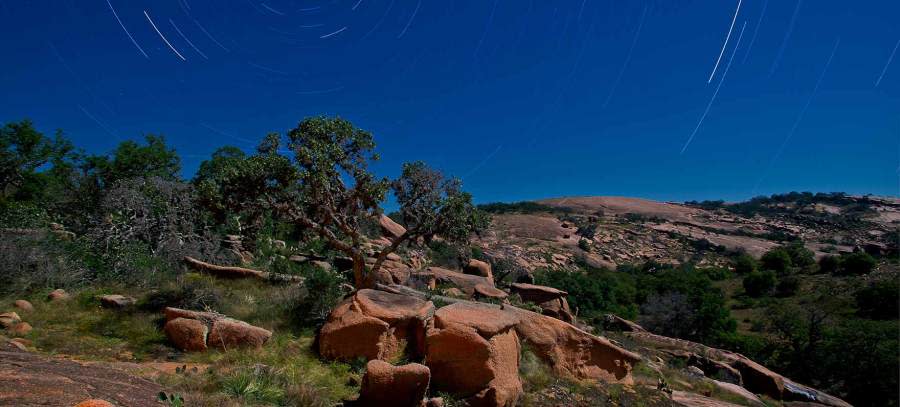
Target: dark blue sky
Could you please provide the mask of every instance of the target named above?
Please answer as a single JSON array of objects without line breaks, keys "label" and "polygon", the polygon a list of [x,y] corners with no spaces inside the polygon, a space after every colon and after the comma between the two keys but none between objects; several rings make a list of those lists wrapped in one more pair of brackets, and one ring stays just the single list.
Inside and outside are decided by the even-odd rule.
[{"label": "dark blue sky", "polygon": [[30,117],[43,130],[63,129],[76,143],[91,151],[108,151],[121,139],[140,138],[143,133],[163,133],[183,156],[186,177],[218,146],[232,144],[250,150],[266,132],[288,130],[304,117],[317,114],[340,115],[375,134],[383,161],[375,167],[380,174],[395,176],[403,161],[424,160],[448,174],[460,176],[479,202],[573,195],[625,195],[667,200],[734,199],[790,190],[835,191],[897,195],[900,157],[900,55],[900,2],[893,0],[742,0],[736,17],[737,1],[610,0],[534,1],[337,0],[293,1],[271,0],[65,0],[43,1],[0,0],[0,122]]}]

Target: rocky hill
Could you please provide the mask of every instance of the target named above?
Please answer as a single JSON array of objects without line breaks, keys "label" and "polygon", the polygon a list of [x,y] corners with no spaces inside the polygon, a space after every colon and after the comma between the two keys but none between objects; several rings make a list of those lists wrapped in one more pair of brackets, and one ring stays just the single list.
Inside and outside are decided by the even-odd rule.
[{"label": "rocky hill", "polygon": [[[828,254],[850,253],[857,249],[882,256],[897,250],[896,231],[900,224],[900,199],[829,194],[787,194],[742,203],[706,202],[679,203],[620,197],[574,197],[539,200],[527,205],[506,204],[486,205],[486,209],[495,213],[492,228],[481,243],[486,253],[514,260],[529,270],[550,266],[565,267],[580,257],[591,264],[606,267],[645,261],[676,264],[692,261],[696,263],[721,263],[721,252],[744,252],[758,258],[768,250],[791,241],[800,241],[819,258]],[[588,251],[578,247],[582,240],[589,246]]]}]

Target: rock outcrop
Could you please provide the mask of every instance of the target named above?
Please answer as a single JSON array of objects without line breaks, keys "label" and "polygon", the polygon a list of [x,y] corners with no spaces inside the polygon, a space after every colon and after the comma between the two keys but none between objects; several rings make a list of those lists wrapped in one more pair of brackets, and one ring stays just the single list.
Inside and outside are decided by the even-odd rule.
[{"label": "rock outcrop", "polygon": [[223,350],[248,347],[255,348],[262,347],[272,335],[271,331],[237,320],[218,314],[207,312],[192,311],[169,307],[165,309],[166,323],[164,330],[170,341],[178,348],[185,351],[203,351],[210,347],[214,347]]},{"label": "rock outcrop", "polygon": [[361,357],[368,360],[377,359],[386,360],[402,351],[403,345],[410,356],[421,358],[424,354],[424,341],[427,322],[434,312],[434,306],[431,302],[408,296],[367,289],[362,289],[341,303],[334,309],[320,332],[318,343],[320,354],[329,359],[352,360]]},{"label": "rock outcrop", "polygon": [[433,288],[437,285],[449,286],[456,287],[463,291],[466,295],[471,296],[475,294],[475,287],[480,284],[491,287],[495,286],[493,280],[480,276],[466,274],[444,268],[436,267],[428,267],[423,271],[414,273],[411,278],[434,281],[429,284]]},{"label": "rock outcrop", "polygon": [[431,374],[429,368],[421,364],[413,363],[401,366],[394,366],[386,362],[376,359],[368,362],[365,374],[361,384],[360,397],[351,405],[371,407],[385,406],[408,407],[419,407],[425,404],[425,396],[429,386]]},{"label": "rock outcrop", "polygon": [[9,328],[22,321],[20,316],[15,312],[7,312],[0,314],[0,327],[5,328]]},{"label": "rock outcrop", "polygon": [[70,298],[70,295],[63,289],[56,289],[49,293],[47,297],[49,301],[57,301],[66,300]]},{"label": "rock outcrop", "polygon": [[435,389],[453,393],[463,398],[472,406],[514,406],[522,392],[522,384],[518,375],[518,370],[521,344],[514,328],[518,321],[514,315],[497,308],[461,302],[441,308],[435,313],[434,328],[428,331],[426,342],[426,363],[433,372],[433,385]]},{"label": "rock outcrop", "polygon": [[[640,345],[677,352],[703,356],[694,356],[700,360],[708,359],[710,363],[719,368],[725,365],[728,372],[737,372],[740,378],[738,383],[744,388],[755,394],[763,394],[775,400],[816,403],[827,406],[836,407],[852,407],[848,403],[838,398],[807,386],[796,383],[776,373],[740,354],[710,347],[690,341],[657,335],[647,332],[629,332],[625,334]],[[709,374],[699,365],[700,369]]]},{"label": "rock outcrop", "polygon": [[115,294],[110,295],[104,295],[99,297],[100,303],[104,308],[119,309],[126,308],[135,304],[136,303],[136,299],[132,297]]},{"label": "rock outcrop", "polygon": [[84,401],[94,399],[107,400],[119,406],[144,407],[158,407],[156,400],[158,392],[165,390],[158,384],[133,375],[121,370],[95,363],[82,363],[60,358],[50,358],[34,353],[0,350],[0,406],[74,406]]},{"label": "rock outcrop", "polygon": [[406,233],[406,229],[401,225],[397,223],[387,216],[382,214],[379,218],[378,222],[384,236],[391,240],[396,239]]},{"label": "rock outcrop", "polygon": [[557,374],[582,379],[598,379],[608,382],[633,383],[631,372],[633,367],[642,358],[638,355],[613,344],[608,339],[590,334],[568,323],[552,317],[512,307],[507,307],[520,318],[515,328],[522,340],[527,343],[537,356],[550,365]]},{"label": "rock outcrop", "polygon": [[465,267],[463,267],[463,272],[466,274],[475,275],[487,278],[493,281],[493,277],[491,265],[483,261],[475,259],[471,259]]},{"label": "rock outcrop", "polygon": [[573,323],[575,319],[566,300],[567,292],[551,287],[521,283],[515,283],[510,286],[511,293],[518,294],[523,301],[536,303],[542,309],[543,314],[562,320],[566,322]]},{"label": "rock outcrop", "polygon": [[34,310],[33,306],[29,301],[25,300],[16,300],[13,304],[14,307],[22,311],[26,312],[30,312]]}]

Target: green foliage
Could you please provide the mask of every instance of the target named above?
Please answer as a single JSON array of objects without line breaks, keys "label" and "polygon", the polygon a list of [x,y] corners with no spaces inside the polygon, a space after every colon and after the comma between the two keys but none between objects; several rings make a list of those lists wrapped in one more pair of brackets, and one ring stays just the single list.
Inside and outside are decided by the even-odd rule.
[{"label": "green foliage", "polygon": [[856,292],[854,296],[857,308],[858,315],[865,318],[881,320],[888,320],[900,318],[900,281],[893,279],[887,279],[873,282],[866,287]]},{"label": "green foliage", "polygon": [[582,250],[588,252],[591,250],[591,246],[589,241],[585,238],[581,238],[578,243],[578,247]]},{"label": "green foliage", "polygon": [[808,272],[812,272],[815,265],[814,253],[805,247],[802,242],[798,241],[789,244],[784,247],[785,250],[788,254],[791,260],[791,266],[800,269],[800,271]]},{"label": "green foliage", "polygon": [[140,177],[157,177],[169,181],[179,180],[179,173],[181,169],[180,159],[175,150],[167,145],[163,136],[150,134],[145,136],[145,146],[130,140],[121,142],[110,156],[93,156],[88,158],[88,165],[97,174],[102,185],[108,188],[114,185],[117,181]]},{"label": "green foliage", "polygon": [[490,219],[486,212],[477,209],[473,204],[471,194],[461,191],[461,181],[457,179],[446,179],[437,171],[430,168],[422,161],[403,164],[401,176],[390,185],[400,207],[399,212],[402,223],[406,228],[406,235],[397,239],[413,239],[421,237],[430,242],[435,235],[439,235],[446,241],[456,244],[466,244],[473,233],[478,233],[489,225]]},{"label": "green foliage", "polygon": [[458,245],[451,244],[442,240],[434,240],[428,244],[428,250],[427,255],[431,262],[436,266],[452,269],[457,269],[461,268],[466,258],[465,248]]},{"label": "green foliage", "polygon": [[828,255],[821,257],[818,263],[820,273],[831,274],[836,274],[840,267],[840,257],[831,255]]},{"label": "green foliage", "polygon": [[323,324],[331,311],[343,297],[342,284],[346,284],[347,280],[341,275],[334,272],[317,267],[307,267],[300,274],[305,278],[301,293],[295,305],[293,315],[301,328],[317,328]]},{"label": "green foliage", "polygon": [[[721,342],[722,336],[735,331],[736,323],[725,306],[725,297],[722,291],[714,286],[706,274],[698,271],[690,264],[675,267],[648,263],[636,274],[638,291],[637,300],[641,305],[642,317],[638,319],[646,327],[656,327],[659,333],[715,345]],[[670,305],[677,308],[678,312],[673,313],[666,309]]]},{"label": "green foliage", "polygon": [[784,247],[777,247],[766,252],[760,259],[762,269],[773,271],[780,275],[789,273],[793,264],[790,254]]},{"label": "green foliage", "polygon": [[531,201],[522,201],[520,202],[509,203],[497,202],[478,205],[478,209],[491,213],[496,214],[519,213],[523,214],[544,213],[570,213],[573,211],[569,208],[551,206]]},{"label": "green foliage", "polygon": [[736,273],[740,275],[746,275],[751,273],[757,270],[757,261],[751,256],[747,254],[739,254],[733,261],[733,266]]},{"label": "green foliage", "polygon": [[159,392],[157,396],[157,400],[171,407],[184,407],[184,401],[183,397],[179,394],[172,393],[168,394],[164,392]]},{"label": "green foliage", "polygon": [[787,297],[796,294],[800,287],[800,278],[795,275],[790,275],[782,277],[778,281],[776,287],[776,295],[783,297]]},{"label": "green foliage", "polygon": [[223,301],[223,295],[222,291],[206,279],[186,277],[182,283],[174,283],[167,287],[151,292],[139,302],[138,307],[148,312],[160,312],[166,307],[173,307],[192,310],[219,309]]},{"label": "green foliage", "polygon": [[20,200],[31,200],[42,197],[43,193],[42,189],[47,185],[46,174],[42,174],[39,170],[47,164],[56,165],[65,162],[71,155],[74,148],[69,141],[65,139],[60,130],[52,139],[37,131],[30,120],[23,120],[19,122],[11,122],[0,128],[0,204],[9,199]]},{"label": "green foliage", "polygon": [[605,313],[614,313],[629,319],[637,315],[637,305],[635,301],[636,292],[635,281],[633,277],[625,273],[620,273],[607,270],[583,266],[580,271],[570,272],[560,272],[548,270],[541,270],[535,273],[535,283],[553,287],[569,292],[568,300],[571,308],[578,311],[579,318],[589,323],[597,323],[601,322]]},{"label": "green foliage", "polygon": [[744,277],[743,282],[743,287],[746,294],[752,297],[758,297],[769,294],[776,284],[776,276],[774,271],[770,270],[760,271],[752,272]]},{"label": "green foliage", "polygon": [[862,252],[856,252],[841,256],[839,272],[843,275],[862,275],[870,273],[874,269],[878,262],[869,254]]}]

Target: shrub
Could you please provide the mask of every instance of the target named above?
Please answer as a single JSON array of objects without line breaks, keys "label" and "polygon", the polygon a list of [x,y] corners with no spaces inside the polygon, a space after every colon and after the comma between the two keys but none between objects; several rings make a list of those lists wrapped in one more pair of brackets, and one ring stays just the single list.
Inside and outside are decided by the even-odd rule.
[{"label": "shrub", "polygon": [[588,252],[591,250],[591,246],[588,240],[584,238],[581,238],[578,243],[578,247],[582,250]]},{"label": "shrub", "polygon": [[60,241],[50,236],[25,234],[21,235],[0,231],[0,281],[0,296],[15,293],[29,293],[45,289],[70,288],[82,285],[95,276],[83,259],[83,250],[77,242]]},{"label": "shrub", "polygon": [[814,253],[805,247],[802,242],[799,241],[788,244],[785,249],[791,260],[791,265],[807,272],[812,271],[812,267],[816,264],[814,257]]},{"label": "shrub", "polygon": [[783,297],[788,297],[796,294],[800,286],[800,280],[797,276],[791,275],[780,278],[776,286],[776,295]]},{"label": "shrub", "polygon": [[301,328],[317,328],[323,324],[334,307],[343,298],[342,284],[348,282],[343,276],[334,272],[317,267],[312,267],[305,270],[303,288],[295,306],[294,317]]},{"label": "shrub", "polygon": [[210,282],[206,279],[202,278],[188,278],[183,282],[167,288],[152,292],[142,299],[138,305],[142,309],[149,312],[157,312],[167,307],[173,307],[192,310],[217,310],[222,302],[223,294]]},{"label": "shrub", "polygon": [[541,270],[534,274],[536,283],[557,288],[569,292],[568,300],[572,309],[578,311],[580,317],[588,322],[601,319],[604,313],[611,312],[627,318],[632,318],[636,315],[637,307],[635,303],[636,288],[634,279],[627,274],[584,266],[581,270],[573,272],[558,272],[546,270]]},{"label": "shrub", "polygon": [[900,317],[900,283],[896,280],[882,280],[871,283],[868,287],[862,289],[855,293],[854,297],[858,309],[857,314],[865,318],[882,320],[897,319]]},{"label": "shrub", "polygon": [[769,270],[752,272],[743,278],[743,286],[746,293],[752,297],[759,297],[769,293],[776,286],[776,279],[775,272]]},{"label": "shrub", "polygon": [[458,269],[462,266],[465,256],[464,250],[456,245],[452,245],[444,241],[438,240],[434,240],[428,246],[428,256],[434,265],[451,269]]},{"label": "shrub", "polygon": [[818,263],[820,273],[833,274],[837,273],[840,267],[840,257],[831,255],[826,255],[821,258]]},{"label": "shrub", "polygon": [[775,272],[780,275],[788,273],[792,266],[792,260],[788,251],[785,248],[779,247],[778,248],[774,248],[766,252],[760,259],[763,270],[770,270]]},{"label": "shrub", "polygon": [[874,268],[878,262],[870,255],[863,252],[856,252],[851,254],[846,255],[841,257],[840,273],[844,275],[861,275],[870,273]]},{"label": "shrub", "polygon": [[747,254],[739,254],[734,260],[733,265],[734,269],[737,274],[744,275],[749,274],[757,270],[757,261],[751,256]]}]

